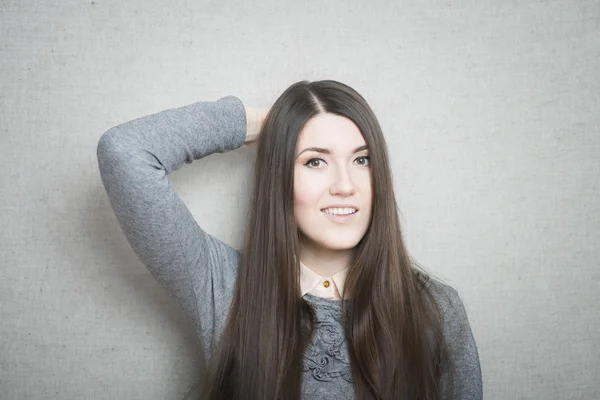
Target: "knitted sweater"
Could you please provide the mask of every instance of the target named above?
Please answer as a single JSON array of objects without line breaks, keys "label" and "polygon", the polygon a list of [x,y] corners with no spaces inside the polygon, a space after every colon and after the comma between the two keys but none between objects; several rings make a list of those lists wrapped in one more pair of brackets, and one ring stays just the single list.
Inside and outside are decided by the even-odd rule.
[{"label": "knitted sweater", "polygon": [[[224,328],[233,293],[240,256],[239,252],[203,230],[175,191],[167,176],[185,163],[190,163],[214,153],[223,153],[240,147],[244,144],[246,132],[246,113],[242,101],[233,95],[214,101],[199,102],[145,116],[113,127],[102,135],[97,145],[97,157],[102,181],[121,229],[136,254],[149,271],[190,317],[202,341],[208,361]],[[303,298],[311,303],[316,313],[315,334],[305,353],[302,392],[303,399],[353,399],[353,381],[342,322],[341,302],[306,294]],[[442,399],[482,399],[482,384],[478,352],[463,304],[455,289],[432,279],[430,284],[443,313],[445,338],[450,348],[454,372],[451,386],[446,376],[441,381]]]}]

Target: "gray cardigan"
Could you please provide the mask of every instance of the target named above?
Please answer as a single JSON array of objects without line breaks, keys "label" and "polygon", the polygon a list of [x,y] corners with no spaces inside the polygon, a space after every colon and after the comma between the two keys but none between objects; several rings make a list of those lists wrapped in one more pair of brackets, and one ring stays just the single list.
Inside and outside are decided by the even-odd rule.
[{"label": "gray cardigan", "polygon": [[[232,297],[240,256],[239,252],[203,230],[173,188],[167,176],[185,163],[190,163],[214,153],[223,153],[240,147],[244,144],[246,132],[246,116],[243,102],[235,96],[228,96],[216,101],[200,102],[135,119],[111,128],[101,136],[97,148],[97,157],[102,181],[122,231],[140,260],[171,296],[176,299],[190,317],[201,339],[208,361],[223,330]],[[315,335],[304,356],[303,399],[353,399],[353,382],[346,343],[341,323],[342,312],[339,300],[329,300],[308,294],[303,297],[314,307],[317,318]],[[448,383],[448,375],[442,380],[441,387],[444,399],[482,399],[482,382],[478,352],[463,304],[455,289],[432,279],[431,286],[444,315],[444,333],[451,351],[454,368],[453,381]]]}]

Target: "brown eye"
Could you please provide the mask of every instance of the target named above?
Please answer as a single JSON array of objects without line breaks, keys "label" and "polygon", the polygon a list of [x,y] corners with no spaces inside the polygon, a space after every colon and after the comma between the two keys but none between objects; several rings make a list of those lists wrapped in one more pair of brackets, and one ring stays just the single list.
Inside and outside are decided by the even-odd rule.
[{"label": "brown eye", "polygon": [[322,161],[324,162],[325,161],[320,158],[313,158],[309,160],[303,165],[308,166],[311,168],[318,168],[319,166],[319,162]]},{"label": "brown eye", "polygon": [[370,163],[370,157],[368,156],[363,156],[359,157],[355,160],[363,160],[365,161],[361,163],[359,162],[360,165],[369,165]]}]

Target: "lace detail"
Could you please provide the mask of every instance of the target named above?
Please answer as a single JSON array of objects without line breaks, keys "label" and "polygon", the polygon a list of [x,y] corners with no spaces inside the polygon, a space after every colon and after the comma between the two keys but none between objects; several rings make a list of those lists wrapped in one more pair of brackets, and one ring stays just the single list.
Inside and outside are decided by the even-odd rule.
[{"label": "lace detail", "polygon": [[306,295],[305,299],[311,304],[315,311],[316,317],[316,323],[314,332],[311,343],[307,347],[304,357],[304,365],[303,369],[305,373],[310,373],[313,378],[319,381],[324,381],[329,382],[339,378],[351,383],[354,382],[351,373],[347,344],[343,328],[344,317],[341,308],[341,301],[334,301],[323,299],[310,295]]}]

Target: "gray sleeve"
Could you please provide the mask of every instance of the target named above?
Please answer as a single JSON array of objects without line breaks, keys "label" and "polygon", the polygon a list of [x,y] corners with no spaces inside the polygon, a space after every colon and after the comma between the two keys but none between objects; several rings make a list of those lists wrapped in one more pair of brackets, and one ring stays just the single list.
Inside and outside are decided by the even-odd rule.
[{"label": "gray sleeve", "polygon": [[234,96],[228,96],[213,102],[199,102],[178,108],[169,109],[115,126],[101,135],[97,147],[97,157],[101,179],[123,234],[143,264],[171,296],[175,298],[190,317],[202,339],[207,357],[214,343],[213,332],[222,328],[231,301],[240,256],[238,252],[207,233],[199,226],[172,186],[167,175],[180,168],[184,162],[189,164],[213,153],[223,153],[243,146],[246,133],[246,115],[242,101]]},{"label": "gray sleeve", "polygon": [[479,400],[483,399],[482,386],[482,378],[478,350],[476,344],[463,303],[455,289],[447,285],[436,282],[438,289],[437,298],[442,310],[444,321],[444,336],[450,352],[450,361],[449,368],[443,373],[441,384],[441,399],[448,400]]}]

